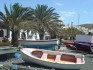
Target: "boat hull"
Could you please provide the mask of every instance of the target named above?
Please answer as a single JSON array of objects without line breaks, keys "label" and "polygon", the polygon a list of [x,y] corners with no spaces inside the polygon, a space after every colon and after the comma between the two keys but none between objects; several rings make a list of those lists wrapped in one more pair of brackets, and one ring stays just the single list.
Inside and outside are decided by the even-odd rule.
[{"label": "boat hull", "polygon": [[40,65],[54,68],[63,69],[80,69],[81,68],[83,64],[61,64],[57,62],[49,62],[45,60],[45,61],[37,59],[38,58],[34,58],[30,55],[32,54],[26,53],[29,55],[25,55],[27,54],[21,51],[21,56],[23,60],[28,62],[31,63],[32,63],[32,62]]},{"label": "boat hull", "polygon": [[80,42],[74,42],[74,45],[78,51],[91,52],[92,52],[91,49],[93,46],[92,47],[90,43]]},{"label": "boat hull", "polygon": [[8,47],[4,48],[0,48],[0,55],[6,54],[13,53],[17,52],[17,48],[15,47]]},{"label": "boat hull", "polygon": [[74,39],[76,39],[74,43],[74,46],[78,49],[76,50],[88,52],[93,52],[93,36],[91,35],[76,35],[76,38]]},{"label": "boat hull", "polygon": [[58,40],[19,40],[19,44],[24,47],[29,48],[34,48],[47,49],[55,49],[55,46],[59,45],[58,44]]}]

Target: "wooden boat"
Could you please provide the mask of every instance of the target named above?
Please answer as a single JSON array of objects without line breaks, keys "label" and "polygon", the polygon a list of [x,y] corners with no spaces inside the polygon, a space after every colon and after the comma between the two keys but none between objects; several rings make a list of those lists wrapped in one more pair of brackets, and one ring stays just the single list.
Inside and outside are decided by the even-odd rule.
[{"label": "wooden boat", "polygon": [[21,51],[21,56],[24,61],[31,62],[41,65],[54,68],[65,69],[76,69],[81,68],[81,66],[85,64],[84,57],[84,55],[78,54],[68,53],[55,51],[40,49],[36,49],[32,48],[34,49],[30,48],[22,48]]},{"label": "wooden boat", "polygon": [[50,40],[19,40],[19,45],[24,46],[22,47],[33,48],[41,48],[39,49],[48,48],[56,48],[53,46],[57,46],[59,43],[60,42],[56,39],[52,39]]}]

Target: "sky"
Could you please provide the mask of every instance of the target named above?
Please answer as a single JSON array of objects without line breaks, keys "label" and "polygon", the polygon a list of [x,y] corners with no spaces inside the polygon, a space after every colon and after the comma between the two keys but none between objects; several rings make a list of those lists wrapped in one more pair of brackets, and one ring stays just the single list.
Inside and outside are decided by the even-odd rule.
[{"label": "sky", "polygon": [[66,26],[67,25],[73,23],[73,25],[78,25],[88,23],[93,23],[93,0],[1,0],[0,3],[0,11],[4,12],[4,5],[5,3],[7,7],[10,8],[10,4],[12,4],[13,6],[13,4],[18,2],[19,4],[25,7],[29,7],[34,8],[38,5],[36,4],[44,5],[48,5],[49,9],[51,7],[55,8],[55,12],[59,14],[60,18],[60,20],[62,20]]}]

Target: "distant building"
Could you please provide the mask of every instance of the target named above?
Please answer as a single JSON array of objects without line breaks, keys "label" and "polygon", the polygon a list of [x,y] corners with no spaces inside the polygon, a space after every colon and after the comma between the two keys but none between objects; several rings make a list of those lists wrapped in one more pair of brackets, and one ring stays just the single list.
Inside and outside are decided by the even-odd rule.
[{"label": "distant building", "polygon": [[62,28],[66,29],[70,27],[74,27],[81,31],[83,31],[86,35],[89,31],[92,32],[93,32],[93,30],[90,30],[87,28],[75,25],[71,26],[67,26],[69,25],[65,26]]}]

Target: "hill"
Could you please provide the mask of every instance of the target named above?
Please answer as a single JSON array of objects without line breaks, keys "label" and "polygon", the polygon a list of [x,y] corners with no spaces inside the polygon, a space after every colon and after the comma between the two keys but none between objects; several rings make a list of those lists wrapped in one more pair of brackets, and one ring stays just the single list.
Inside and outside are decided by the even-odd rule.
[{"label": "hill", "polygon": [[84,27],[89,29],[93,29],[93,24],[82,24],[78,26]]}]

